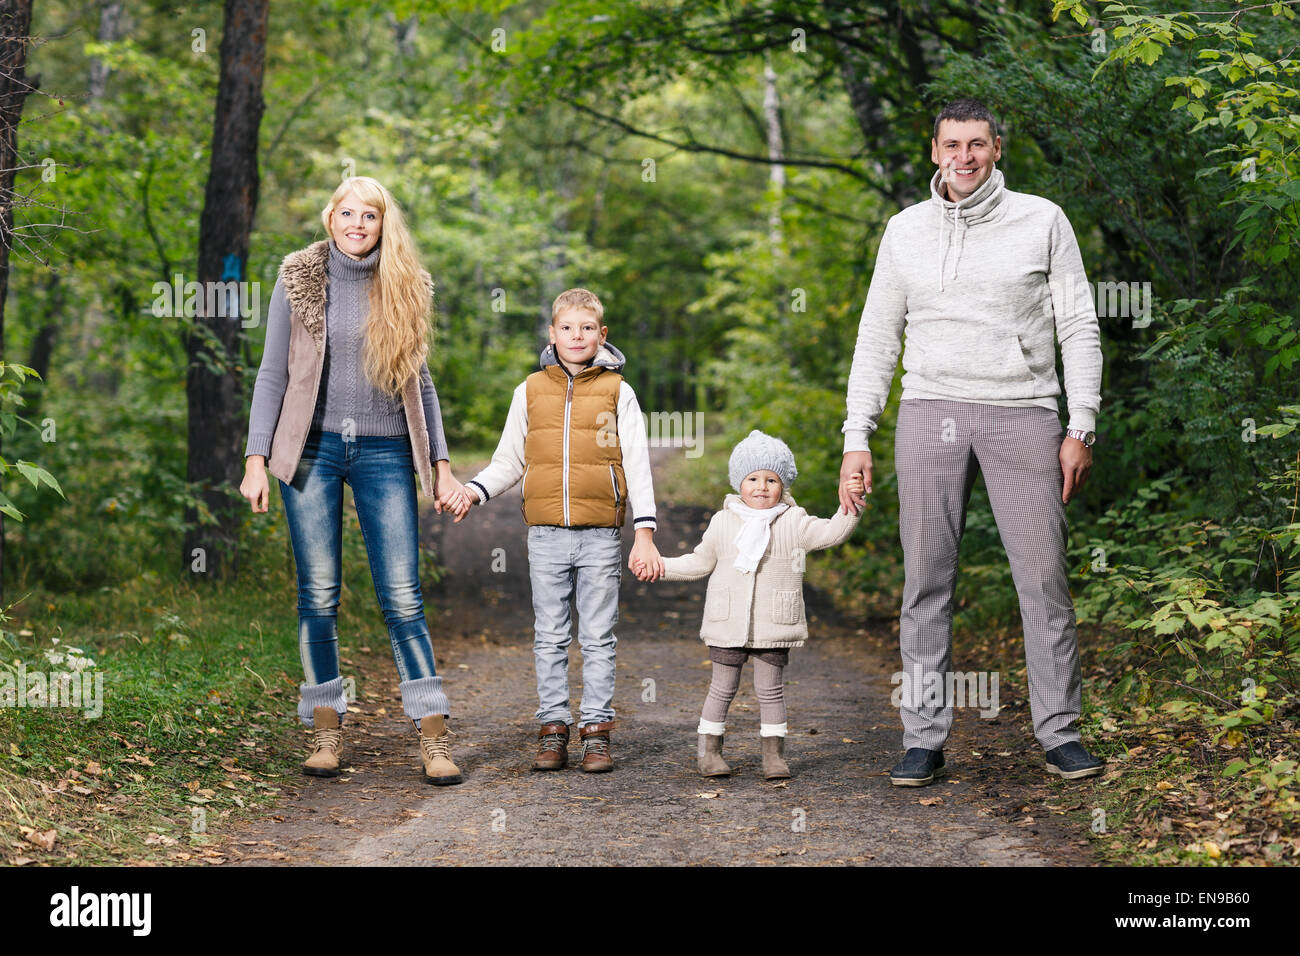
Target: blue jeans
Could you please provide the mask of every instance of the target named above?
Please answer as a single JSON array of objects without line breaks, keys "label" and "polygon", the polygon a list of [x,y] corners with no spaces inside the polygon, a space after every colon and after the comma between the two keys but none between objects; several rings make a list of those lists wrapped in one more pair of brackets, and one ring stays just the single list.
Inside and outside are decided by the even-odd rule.
[{"label": "blue jeans", "polygon": [[622,562],[621,533],[619,528],[531,526],[528,531],[528,550],[535,617],[534,652],[539,704],[535,717],[543,723],[572,722],[567,676],[568,650],[572,640],[571,600],[577,603],[578,634],[583,656],[583,691],[579,727],[614,720],[615,658],[617,639],[613,631],[617,621]]},{"label": "blue jeans", "polygon": [[299,713],[310,724],[311,706],[333,705],[341,713],[346,712],[339,669],[337,618],[342,573],[341,558],[343,483],[350,484],[377,596],[389,633],[408,717],[414,720],[449,711],[436,671],[431,639],[425,616],[418,570],[418,521],[409,436],[358,436],[346,442],[339,433],[314,430],[309,434],[292,485],[279,481],[297,569],[298,589],[299,645],[305,679]]}]

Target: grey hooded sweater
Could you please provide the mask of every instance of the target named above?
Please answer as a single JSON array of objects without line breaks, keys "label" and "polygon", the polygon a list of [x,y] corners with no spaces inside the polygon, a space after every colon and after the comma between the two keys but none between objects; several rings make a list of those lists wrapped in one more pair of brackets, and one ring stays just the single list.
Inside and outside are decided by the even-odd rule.
[{"label": "grey hooded sweater", "polygon": [[884,232],[861,320],[848,383],[847,416],[843,427],[845,452],[865,450],[886,402],[901,348],[903,399],[943,399],[1004,406],[1039,406],[1059,411],[1055,343],[1060,342],[1071,429],[1093,430],[1099,405],[1102,364],[1099,325],[1074,232],[1062,209],[1047,199],[1006,189],[1002,172],[995,168],[987,181],[969,197],[955,203],[942,196],[938,171],[931,180],[931,198],[891,217]]}]

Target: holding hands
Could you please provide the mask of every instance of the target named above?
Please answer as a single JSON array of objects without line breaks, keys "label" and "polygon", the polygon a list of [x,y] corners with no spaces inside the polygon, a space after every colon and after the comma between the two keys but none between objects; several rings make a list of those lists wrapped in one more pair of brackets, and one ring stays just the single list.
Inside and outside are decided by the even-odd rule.
[{"label": "holding hands", "polygon": [[449,462],[445,460],[438,460],[435,478],[435,510],[441,515],[444,511],[454,514],[457,524],[467,514],[472,504],[478,501],[477,496],[454,477],[451,471]]},{"label": "holding hands", "polygon": [[665,569],[662,557],[653,542],[653,532],[648,529],[638,529],[633,547],[629,556],[628,567],[641,582],[657,581],[663,574]]},{"label": "holding hands", "polygon": [[872,458],[869,450],[844,453],[840,474],[839,499],[845,514],[858,514],[865,505],[865,494],[870,494],[872,490]]}]

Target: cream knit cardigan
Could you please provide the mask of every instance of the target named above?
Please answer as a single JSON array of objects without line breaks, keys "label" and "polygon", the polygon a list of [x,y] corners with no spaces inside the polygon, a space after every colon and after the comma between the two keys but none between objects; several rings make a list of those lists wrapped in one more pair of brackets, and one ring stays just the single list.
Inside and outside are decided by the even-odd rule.
[{"label": "cream knit cardigan", "polygon": [[727,495],[722,510],[714,515],[699,545],[690,554],[664,559],[665,573],[662,580],[683,581],[709,577],[700,637],[709,646],[772,649],[801,647],[808,635],[802,591],[806,552],[835,546],[849,538],[860,517],[837,511],[831,519],[816,518],[797,505],[787,491],[782,500],[791,507],[772,521],[769,546],[755,573],[745,575],[733,566],[738,550],[735,541],[744,519],[727,509],[728,502],[740,500],[738,495]]}]

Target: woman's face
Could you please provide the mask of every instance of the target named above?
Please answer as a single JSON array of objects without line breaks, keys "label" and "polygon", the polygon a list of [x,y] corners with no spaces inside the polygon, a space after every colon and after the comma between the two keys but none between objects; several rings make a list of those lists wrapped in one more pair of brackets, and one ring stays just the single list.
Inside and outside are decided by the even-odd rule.
[{"label": "woman's face", "polygon": [[382,229],[382,214],[377,208],[361,202],[354,192],[348,192],[331,213],[331,225],[332,237],[340,250],[355,259],[364,258],[378,243]]}]

